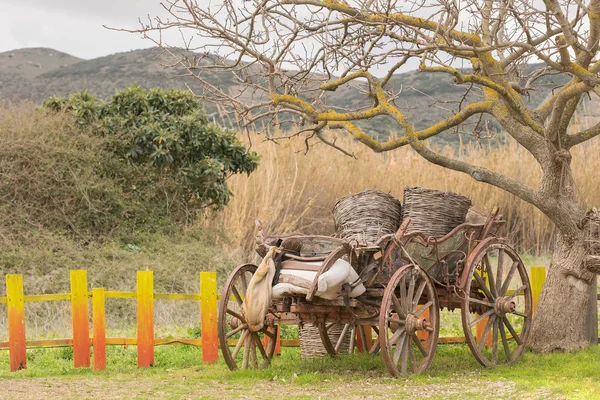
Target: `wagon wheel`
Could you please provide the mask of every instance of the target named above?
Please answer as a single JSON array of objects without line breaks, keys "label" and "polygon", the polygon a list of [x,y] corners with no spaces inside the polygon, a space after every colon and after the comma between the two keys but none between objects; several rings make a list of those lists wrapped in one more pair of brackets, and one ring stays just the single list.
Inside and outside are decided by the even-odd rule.
[{"label": "wagon wheel", "polygon": [[439,334],[439,304],[436,292],[432,281],[425,271],[409,263],[396,271],[389,281],[383,297],[379,319],[379,340],[383,359],[389,372],[394,376],[410,372],[417,373],[425,371],[431,363],[435,353]]},{"label": "wagon wheel", "polygon": [[231,370],[263,367],[269,364],[275,349],[278,326],[265,326],[262,330],[255,332],[249,330],[244,315],[242,304],[250,279],[257,269],[257,265],[245,264],[238,267],[231,273],[223,291],[219,307],[218,322],[218,332],[220,345],[225,362]]},{"label": "wagon wheel", "polygon": [[[530,330],[532,319],[532,301],[531,288],[526,268],[518,255],[512,248],[496,239],[492,239],[480,243],[467,260],[463,285],[466,296],[462,301],[461,309],[463,328],[467,342],[476,359],[484,366],[491,367],[501,364],[510,364],[516,362],[524,351]],[[480,331],[477,336],[477,325]]]},{"label": "wagon wheel", "polygon": [[[356,338],[360,337],[362,343],[367,343],[367,339],[366,326],[353,323],[345,323],[342,328],[342,330],[335,343],[332,342],[330,329],[338,324],[335,322],[322,321],[316,324],[324,347],[328,354],[333,357],[339,355],[344,350],[346,350],[348,354],[352,355],[357,348]],[[369,346],[368,351],[371,354],[377,354],[380,348],[378,340],[373,340],[372,344]],[[343,344],[348,336],[350,340],[349,345],[347,350],[343,348]],[[378,335],[379,331],[377,326],[369,326],[372,330],[374,332]]]}]

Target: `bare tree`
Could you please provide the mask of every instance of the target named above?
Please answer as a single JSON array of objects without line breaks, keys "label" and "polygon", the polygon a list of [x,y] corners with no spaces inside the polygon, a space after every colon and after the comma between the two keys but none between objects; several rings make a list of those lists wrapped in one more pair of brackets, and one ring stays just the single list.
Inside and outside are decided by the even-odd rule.
[{"label": "bare tree", "polygon": [[[571,148],[600,135],[600,123],[575,133],[568,129],[583,96],[598,92],[599,76],[600,0],[177,0],[165,0],[164,6],[168,16],[149,18],[138,30],[165,48],[186,71],[197,78],[205,98],[218,103],[231,112],[246,126],[261,119],[282,123],[289,119],[301,122],[296,134],[305,136],[308,143],[319,140],[340,150],[331,136],[331,129],[344,129],[365,145],[379,153],[409,145],[422,157],[435,164],[470,175],[473,179],[496,186],[534,205],[553,221],[558,231],[556,248],[533,326],[531,346],[536,350],[575,349],[586,345],[586,313],[590,299],[588,291],[595,276],[585,269],[582,222],[586,211],[577,197],[571,167]],[[540,165],[543,177],[539,187],[530,187],[506,175],[436,152],[424,140],[476,120],[483,115],[496,120],[511,137],[530,152]],[[412,65],[423,73],[452,75],[456,85],[464,85],[466,92],[451,116],[421,130],[415,129],[398,103],[403,94],[390,84],[393,73]],[[550,74],[565,74],[569,81],[557,89],[537,108],[528,107],[527,94]],[[376,140],[361,129],[358,120],[386,117],[397,126],[400,136],[384,141]],[[329,105],[326,93],[351,87],[364,93],[365,107],[349,110]],[[195,56],[165,45],[160,35],[168,29],[179,29]],[[211,80],[212,74],[221,71],[232,72],[237,80],[236,91],[225,91]],[[527,63],[538,63],[540,67],[532,71]]]}]

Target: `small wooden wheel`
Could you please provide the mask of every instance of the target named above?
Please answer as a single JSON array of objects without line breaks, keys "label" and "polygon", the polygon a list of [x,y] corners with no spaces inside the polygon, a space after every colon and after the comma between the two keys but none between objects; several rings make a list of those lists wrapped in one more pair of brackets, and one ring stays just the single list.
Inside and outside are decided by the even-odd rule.
[{"label": "small wooden wheel", "polygon": [[[462,301],[461,310],[463,327],[466,340],[476,359],[484,366],[493,367],[499,364],[511,364],[517,361],[525,349],[532,321],[532,302],[531,287],[526,268],[517,253],[510,247],[497,239],[493,238],[480,243],[474,250],[465,264],[465,275],[462,281],[465,297]],[[498,351],[500,345],[503,351]]]},{"label": "small wooden wheel", "polygon": [[[380,334],[377,326],[360,325],[353,323],[345,323],[342,327],[341,332],[337,338],[336,343],[332,343],[331,336],[336,336],[331,334],[331,328],[340,325],[335,322],[329,322],[323,321],[316,324],[324,347],[328,354],[333,357],[339,355],[344,350],[351,355],[358,349],[357,342],[357,336],[362,343],[367,343],[368,350],[369,354],[377,354],[379,351],[379,340],[372,340],[372,343],[368,343],[368,341],[367,329],[370,329],[377,334]],[[348,348],[343,344],[349,340]]]},{"label": "small wooden wheel", "polygon": [[437,345],[439,333],[439,305],[437,295],[432,281],[425,271],[415,265],[409,264],[398,269],[391,278],[384,293],[379,319],[379,340],[383,359],[389,372],[394,376],[398,376],[402,374],[423,372],[429,367],[433,359]]},{"label": "small wooden wheel", "polygon": [[223,291],[219,307],[218,322],[218,333],[220,345],[224,360],[231,370],[263,367],[269,365],[275,349],[278,325],[268,326],[257,332],[250,331],[246,322],[242,305],[250,280],[257,269],[257,265],[245,264],[236,268],[230,275]]}]

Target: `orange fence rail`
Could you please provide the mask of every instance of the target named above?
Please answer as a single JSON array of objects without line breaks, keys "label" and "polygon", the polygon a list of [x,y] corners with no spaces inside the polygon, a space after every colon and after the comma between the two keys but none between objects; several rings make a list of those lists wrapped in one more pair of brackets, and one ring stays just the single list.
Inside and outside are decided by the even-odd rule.
[{"label": "orange fence rail", "polygon": [[[6,297],[0,297],[0,304],[7,303],[8,319],[8,342],[0,342],[0,349],[9,349],[11,371],[26,368],[26,349],[36,347],[56,347],[73,346],[75,367],[90,367],[90,345],[94,348],[93,370],[104,370],[106,366],[106,345],[137,345],[138,368],[151,367],[154,363],[154,346],[169,344],[184,344],[202,347],[202,357],[204,362],[211,363],[218,360],[217,316],[217,293],[216,272],[200,272],[200,294],[154,293],[153,271],[137,271],[136,292],[125,292],[107,291],[103,288],[94,288],[89,293],[87,285],[87,272],[83,270],[72,270],[70,275],[71,293],[24,296],[22,275],[6,274]],[[24,302],[71,301],[73,339],[35,340],[26,341]],[[154,337],[154,300],[179,300],[198,301],[200,306],[201,339],[163,339]],[[105,302],[106,298],[137,299],[137,338],[106,338],[105,315]],[[531,267],[531,279],[534,313],[547,271],[543,267]],[[441,337],[439,343],[464,343],[464,337]],[[277,338],[283,347],[299,347],[299,340],[283,340]],[[89,330],[89,301],[90,297],[92,305],[92,339]]]}]

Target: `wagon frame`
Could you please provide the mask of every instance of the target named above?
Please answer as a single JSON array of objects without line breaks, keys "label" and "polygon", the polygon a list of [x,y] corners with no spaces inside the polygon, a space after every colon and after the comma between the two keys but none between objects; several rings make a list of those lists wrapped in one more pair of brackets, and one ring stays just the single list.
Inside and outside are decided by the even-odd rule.
[{"label": "wagon frame", "polygon": [[[378,336],[367,350],[371,353],[381,353],[390,375],[424,372],[431,364],[437,346],[440,328],[440,309],[460,309],[465,339],[476,359],[484,366],[492,367],[501,363],[510,364],[516,362],[524,351],[531,325],[532,313],[531,287],[526,269],[519,256],[498,233],[504,221],[495,208],[490,214],[478,213],[483,223],[463,223],[441,238],[428,237],[419,232],[406,234],[411,219],[405,219],[396,233],[381,237],[374,246],[361,246],[334,237],[296,234],[281,235],[279,239],[300,241],[304,244],[329,243],[331,248],[326,251],[300,254],[284,253],[282,272],[291,266],[314,271],[316,275],[306,295],[295,295],[274,300],[265,319],[264,327],[258,332],[250,331],[243,315],[243,297],[257,265],[243,264],[231,273],[224,288],[219,309],[219,339],[224,359],[231,369],[259,367],[269,364],[274,352],[277,330],[280,325],[297,325],[312,323],[317,327],[325,350],[334,357],[344,350],[344,338],[350,335],[348,353],[354,353],[357,338],[365,349],[367,342],[366,327],[370,327]],[[343,256],[357,272],[366,291],[355,299],[347,295],[335,300],[322,299],[316,296],[318,278]],[[268,238],[257,221],[259,250],[266,251],[276,238]],[[333,339],[330,330],[335,326],[342,329],[340,335]],[[279,248],[275,250],[279,255],[284,249]]]}]

